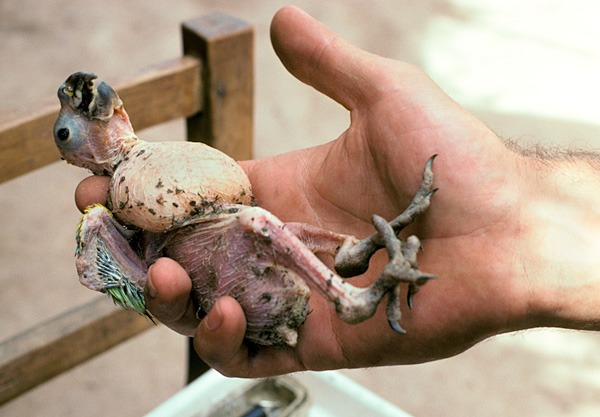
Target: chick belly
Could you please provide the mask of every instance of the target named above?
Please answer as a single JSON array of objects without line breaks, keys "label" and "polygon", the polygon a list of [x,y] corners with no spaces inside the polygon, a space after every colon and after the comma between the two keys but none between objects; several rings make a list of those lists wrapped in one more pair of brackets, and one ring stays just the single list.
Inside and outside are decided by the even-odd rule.
[{"label": "chick belly", "polygon": [[253,198],[250,182],[242,169],[235,161],[219,151],[201,143],[183,142],[167,142],[151,143],[139,141],[127,154],[115,170],[109,191],[112,212],[122,223],[136,226],[147,231],[160,232],[191,217],[212,211],[217,206],[224,203],[237,204],[253,204]]},{"label": "chick belly", "polygon": [[246,339],[259,345],[295,345],[297,340],[297,330],[304,322],[308,313],[309,288],[301,277],[278,262],[278,255],[268,240],[237,227],[236,215],[230,215],[221,220],[192,225],[170,232],[171,236],[164,254],[179,262],[192,278],[194,296],[198,306],[198,316],[202,317],[213,307],[217,299],[226,295],[232,296],[242,305],[247,321]]}]

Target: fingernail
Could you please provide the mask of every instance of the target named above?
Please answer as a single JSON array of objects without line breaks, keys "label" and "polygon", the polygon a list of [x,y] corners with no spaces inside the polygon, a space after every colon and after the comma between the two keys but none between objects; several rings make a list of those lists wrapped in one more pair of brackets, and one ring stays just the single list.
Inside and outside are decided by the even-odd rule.
[{"label": "fingernail", "polygon": [[152,274],[151,272],[153,267],[153,265],[151,265],[147,272],[147,280],[145,290],[149,298],[153,299],[156,297],[157,293],[156,287],[154,285],[151,278]]},{"label": "fingernail", "polygon": [[206,328],[210,331],[214,331],[218,329],[221,325],[223,321],[223,317],[217,302],[208,314],[206,318],[205,323]]}]

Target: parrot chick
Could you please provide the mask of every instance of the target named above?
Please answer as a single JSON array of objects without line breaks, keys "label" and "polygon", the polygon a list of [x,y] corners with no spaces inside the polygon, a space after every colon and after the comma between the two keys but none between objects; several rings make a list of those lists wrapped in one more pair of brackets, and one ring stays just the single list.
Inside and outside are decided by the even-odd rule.
[{"label": "parrot chick", "polygon": [[[416,258],[421,245],[417,237],[399,238],[399,232],[430,206],[430,199],[434,192],[432,167],[434,156],[426,162],[422,182],[409,207],[391,223],[376,215],[372,220],[376,232],[363,240],[300,223],[283,223],[274,215],[256,205],[250,182],[241,167],[231,158],[219,151],[201,143],[181,142],[148,143],[137,138],[118,94],[107,83],[94,84],[95,74],[80,72],[71,75],[58,90],[61,109],[54,127],[55,143],[66,162],[91,170],[94,174],[111,176],[107,206],[95,205],[87,208],[77,228],[76,266],[81,283],[91,289],[109,294],[116,304],[148,316],[143,295],[148,268],[160,257],[170,257],[182,265],[192,280],[192,297],[200,319],[209,312],[220,296],[231,295],[241,304],[247,319],[246,341],[261,345],[296,346],[299,330],[309,312],[310,287],[328,300],[340,318],[347,323],[359,323],[373,316],[381,300],[388,294],[386,315],[393,330],[404,333],[399,323],[401,316],[399,295],[401,283],[408,283],[408,303],[411,309],[414,293],[433,276],[419,271]],[[366,273],[371,256],[382,247],[387,250],[389,262],[375,282],[365,289],[352,286],[342,279]],[[328,268],[315,254],[324,254],[334,257],[334,271]]]}]

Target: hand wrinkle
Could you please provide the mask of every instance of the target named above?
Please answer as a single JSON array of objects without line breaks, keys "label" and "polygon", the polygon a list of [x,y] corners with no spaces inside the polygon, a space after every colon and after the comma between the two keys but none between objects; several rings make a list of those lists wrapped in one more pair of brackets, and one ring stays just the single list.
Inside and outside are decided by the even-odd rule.
[{"label": "hand wrinkle", "polygon": [[[389,192],[385,192],[387,189],[384,184],[381,171],[378,170],[377,167],[378,166],[376,157],[377,153],[373,148],[373,141],[367,140],[366,143],[367,152],[361,155],[362,159],[361,164],[367,169],[374,169],[377,173],[376,177],[378,180],[377,187],[367,185],[365,188],[369,190],[378,189],[383,191],[379,197],[386,200],[384,205],[398,209],[397,204],[390,198]],[[370,163],[366,162],[367,160],[366,155],[370,156],[369,157]],[[392,182],[388,180],[389,183],[392,184]]]},{"label": "hand wrinkle", "polygon": [[[311,207],[312,211],[313,217],[318,224],[314,225],[323,228],[330,228],[330,225],[324,225],[318,212],[323,210],[317,210],[315,202],[326,203],[340,212],[370,225],[370,219],[363,219],[358,216],[355,211],[351,211],[344,207],[339,205],[332,201],[331,197],[322,191],[315,181],[312,181],[311,177],[315,177],[319,178],[323,176],[321,170],[311,171],[308,160],[305,160],[305,162],[302,166],[302,174],[304,195],[306,196],[306,203]],[[326,163],[329,153],[328,153],[320,164],[322,168]],[[361,212],[362,206],[360,208],[361,200],[357,199],[358,212]],[[344,155],[348,155],[344,145]],[[347,158],[349,166],[351,163],[347,157],[346,157]],[[345,145],[345,141],[341,138],[337,140],[343,140]],[[311,197],[310,196],[315,196],[315,194],[318,198]],[[364,189],[360,192],[364,194]],[[339,154],[335,157],[340,158]],[[312,176],[310,172],[314,172]]]},{"label": "hand wrinkle", "polygon": [[339,353],[344,359],[346,363],[346,367],[353,363],[352,362],[351,358],[346,351],[345,347],[344,349],[343,337],[340,336],[338,330],[336,330],[336,326],[333,325],[332,321],[330,316],[329,324],[331,329],[331,333],[334,335],[336,343]]},{"label": "hand wrinkle", "polygon": [[314,189],[317,195],[321,196],[318,190],[310,179],[310,170],[308,166],[308,158],[303,158],[302,163],[300,167],[300,173],[302,192],[306,204],[310,209],[311,218],[315,221],[316,225],[314,225],[322,228],[323,226],[320,216],[316,213],[318,212],[313,202],[315,200],[307,197],[311,194],[309,188]]}]

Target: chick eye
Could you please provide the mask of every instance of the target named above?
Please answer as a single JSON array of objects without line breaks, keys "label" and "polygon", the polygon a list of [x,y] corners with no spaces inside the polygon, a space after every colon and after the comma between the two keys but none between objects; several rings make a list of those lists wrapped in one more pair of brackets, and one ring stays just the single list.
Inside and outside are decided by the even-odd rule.
[{"label": "chick eye", "polygon": [[53,130],[54,141],[61,151],[74,151],[80,148],[80,147],[84,141],[84,136],[82,133],[82,129],[78,121],[67,115],[59,117],[55,123]]},{"label": "chick eye", "polygon": [[62,141],[66,141],[70,136],[70,131],[68,128],[64,127],[62,128],[60,128],[57,132],[57,138]]}]

